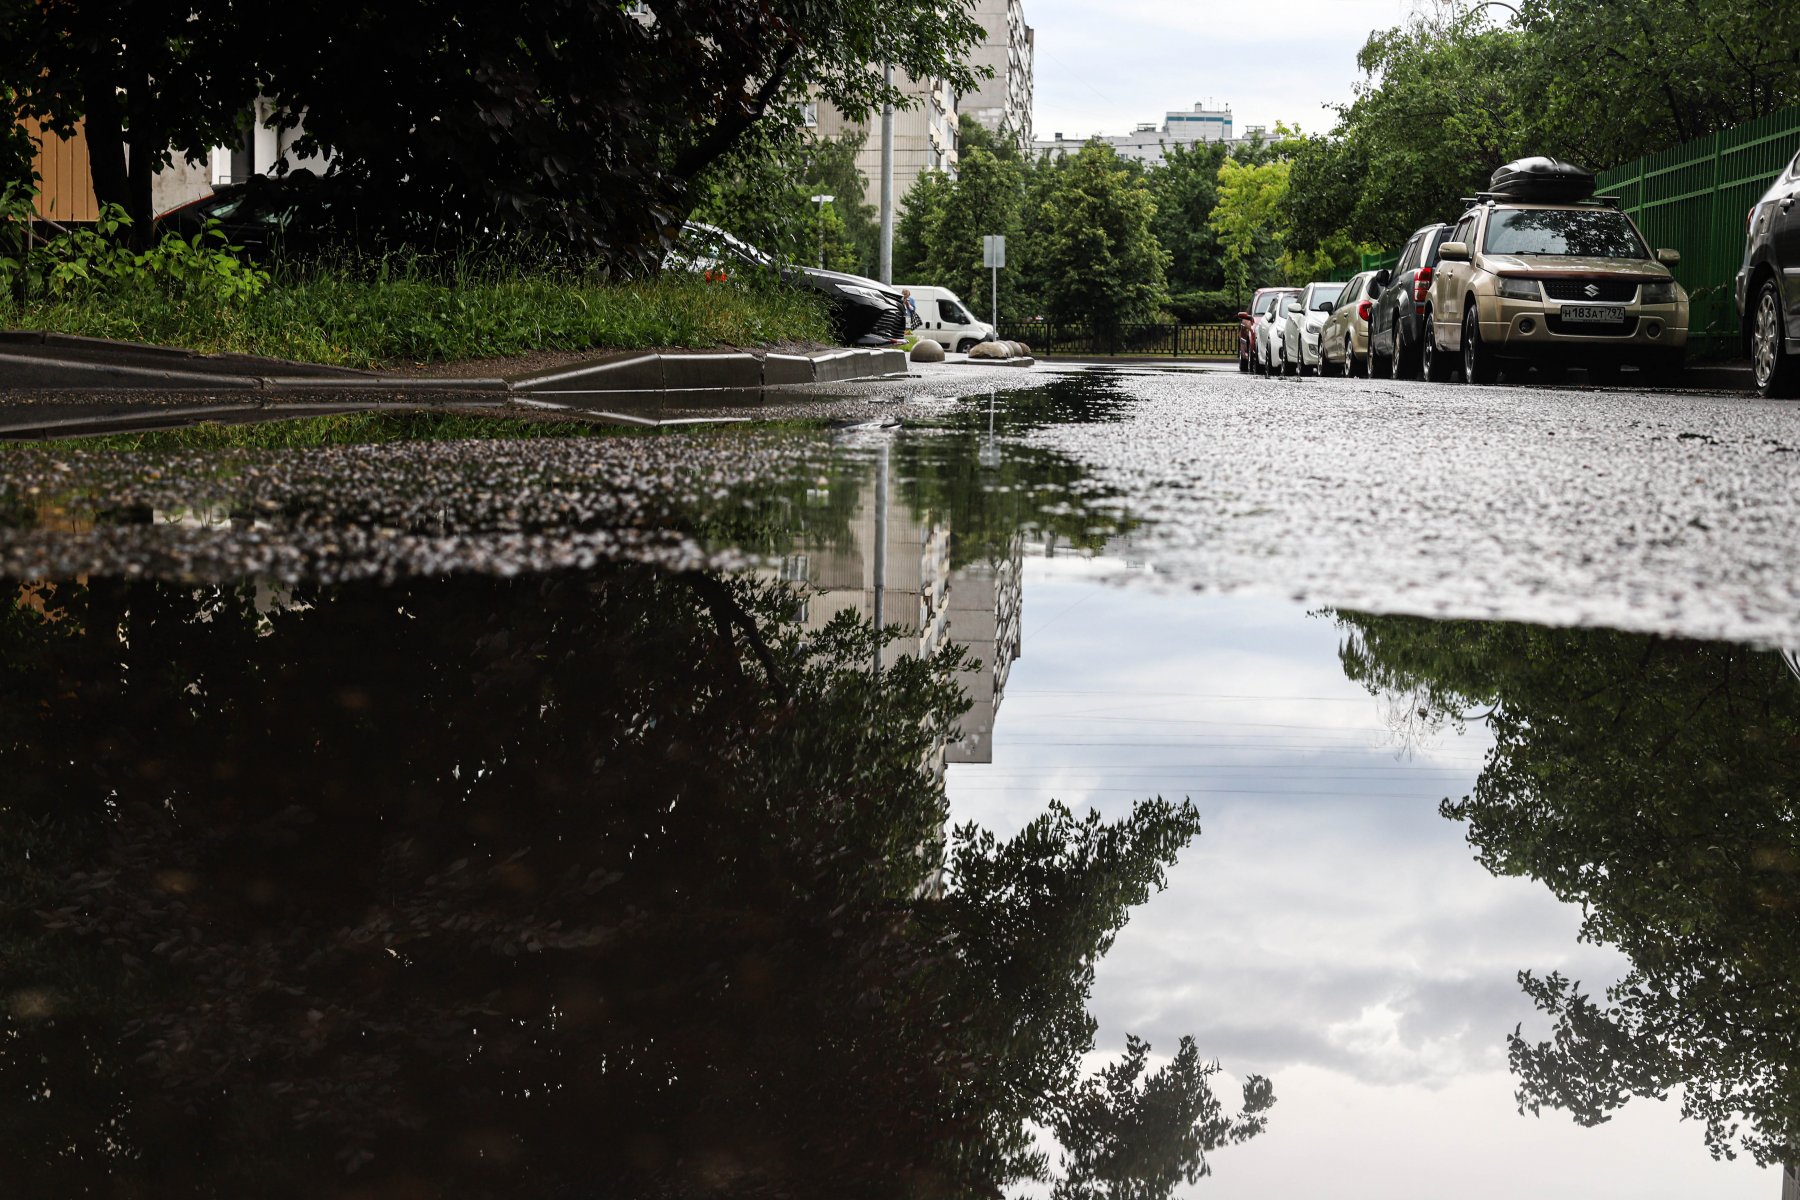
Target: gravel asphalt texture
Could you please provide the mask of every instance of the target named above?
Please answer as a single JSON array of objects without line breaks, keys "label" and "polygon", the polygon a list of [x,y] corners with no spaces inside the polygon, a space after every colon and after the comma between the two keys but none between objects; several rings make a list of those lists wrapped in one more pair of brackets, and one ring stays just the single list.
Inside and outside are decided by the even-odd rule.
[{"label": "gravel asphalt texture", "polygon": [[[1146,524],[1132,546],[1170,587],[1276,595],[1329,607],[1572,624],[1800,647],[1800,407],[1736,394],[1246,377],[1231,370],[1039,368],[960,368],[765,397],[742,414],[915,426],[963,414],[998,388],[1001,436],[1072,459],[1093,494],[1111,493]],[[865,453],[870,436],[739,433],[630,438],[425,442],[249,454],[60,452],[54,443],[0,457],[0,573],[23,579],[89,571],[184,578],[352,578],[456,570],[513,572],[573,566],[621,555],[684,568],[742,561],[695,545],[675,514],[753,492],[759,479],[815,469],[822,456]],[[97,509],[104,514],[157,512],[157,522],[89,525],[69,513]],[[1065,422],[1043,398],[1061,389],[1083,393]]]}]

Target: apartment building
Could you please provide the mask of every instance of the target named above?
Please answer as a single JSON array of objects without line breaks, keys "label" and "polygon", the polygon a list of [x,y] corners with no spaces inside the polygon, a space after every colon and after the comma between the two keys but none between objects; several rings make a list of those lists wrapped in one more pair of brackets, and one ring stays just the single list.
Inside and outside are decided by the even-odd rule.
[{"label": "apartment building", "polygon": [[1161,123],[1140,123],[1131,133],[1120,135],[1096,135],[1067,137],[1061,132],[1033,144],[1037,152],[1060,156],[1078,151],[1088,142],[1096,139],[1113,147],[1120,157],[1133,159],[1151,167],[1165,163],[1167,147],[1221,142],[1235,146],[1251,139],[1267,138],[1264,126],[1249,126],[1241,138],[1235,135],[1233,112],[1229,105],[1217,109],[1198,103],[1190,110],[1173,110],[1166,113]]},{"label": "apartment building", "polygon": [[985,40],[972,56],[972,65],[991,68],[994,76],[962,99],[962,110],[998,136],[1012,139],[1023,153],[1031,149],[1033,142],[1033,96],[1035,32],[1026,22],[1021,0],[978,0],[973,15],[986,28]]}]

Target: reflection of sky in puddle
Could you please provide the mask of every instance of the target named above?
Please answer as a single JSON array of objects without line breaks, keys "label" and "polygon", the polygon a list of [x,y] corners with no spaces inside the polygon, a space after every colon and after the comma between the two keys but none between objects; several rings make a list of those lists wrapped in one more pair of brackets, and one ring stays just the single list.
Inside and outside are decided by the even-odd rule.
[{"label": "reflection of sky in puddle", "polygon": [[1779,1187],[1776,1173],[1709,1159],[1698,1124],[1680,1122],[1677,1103],[1632,1102],[1609,1124],[1582,1130],[1564,1114],[1518,1115],[1504,1035],[1534,1015],[1514,973],[1556,969],[1590,983],[1617,978],[1625,965],[1616,952],[1576,942],[1580,914],[1533,879],[1497,879],[1473,861],[1462,826],[1438,815],[1437,801],[1472,788],[1490,742],[1482,728],[1406,731],[1394,706],[1344,678],[1334,621],[1281,601],[1171,595],[1095,582],[1108,566],[1088,559],[1026,559],[1023,634],[993,735],[993,764],[953,764],[947,776],[955,821],[976,821],[1006,837],[1053,798],[1120,818],[1137,798],[1190,796],[1202,812],[1203,833],[1171,873],[1169,889],[1136,913],[1100,966],[1093,1001],[1100,1055],[1116,1055],[1130,1032],[1166,1051],[1186,1032],[1230,1071],[1272,1075],[1278,1100],[1266,1137],[1216,1156],[1216,1174],[1191,1192],[1218,1200],[1269,1196],[1414,1197],[1766,1196]]}]

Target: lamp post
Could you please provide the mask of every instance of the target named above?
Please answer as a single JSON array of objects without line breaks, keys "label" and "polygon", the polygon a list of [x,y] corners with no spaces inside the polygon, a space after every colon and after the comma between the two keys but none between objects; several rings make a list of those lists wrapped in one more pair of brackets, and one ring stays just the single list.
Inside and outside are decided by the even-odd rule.
[{"label": "lamp post", "polygon": [[835,197],[829,194],[816,194],[811,197],[811,201],[818,205],[819,253],[819,268],[824,269],[826,265],[825,228],[823,213],[824,205],[833,201]]}]

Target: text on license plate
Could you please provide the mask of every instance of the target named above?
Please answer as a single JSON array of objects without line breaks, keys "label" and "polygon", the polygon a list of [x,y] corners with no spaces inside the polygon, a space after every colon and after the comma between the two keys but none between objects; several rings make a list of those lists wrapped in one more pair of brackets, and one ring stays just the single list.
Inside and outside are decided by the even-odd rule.
[{"label": "text on license plate", "polygon": [[1623,324],[1627,315],[1622,307],[1612,306],[1582,306],[1564,305],[1559,312],[1563,321],[1570,322]]}]

